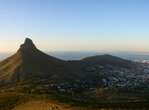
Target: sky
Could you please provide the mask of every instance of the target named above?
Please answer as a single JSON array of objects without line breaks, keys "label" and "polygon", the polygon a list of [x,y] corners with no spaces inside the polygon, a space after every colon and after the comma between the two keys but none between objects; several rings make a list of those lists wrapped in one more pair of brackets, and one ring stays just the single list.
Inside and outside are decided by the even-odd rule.
[{"label": "sky", "polygon": [[128,51],[149,52],[149,0],[0,0],[0,52],[13,52],[17,50],[26,37],[30,38],[34,41],[38,48],[45,51]]}]

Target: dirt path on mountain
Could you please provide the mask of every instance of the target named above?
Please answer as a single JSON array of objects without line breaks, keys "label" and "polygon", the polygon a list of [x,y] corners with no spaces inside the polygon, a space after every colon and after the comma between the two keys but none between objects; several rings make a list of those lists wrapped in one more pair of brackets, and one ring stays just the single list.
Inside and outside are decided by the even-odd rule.
[{"label": "dirt path on mountain", "polygon": [[41,101],[30,101],[26,103],[16,106],[13,110],[90,110],[90,109],[76,108],[64,105],[58,104],[56,104],[52,102],[48,101],[44,101],[40,100]]}]

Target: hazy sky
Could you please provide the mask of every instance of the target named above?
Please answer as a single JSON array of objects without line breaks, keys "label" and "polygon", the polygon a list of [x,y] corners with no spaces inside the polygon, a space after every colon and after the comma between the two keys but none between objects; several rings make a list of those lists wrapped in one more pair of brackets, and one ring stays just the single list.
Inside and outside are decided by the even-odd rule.
[{"label": "hazy sky", "polygon": [[149,0],[0,0],[0,52],[15,51],[18,47],[23,41],[26,36],[32,38],[39,48],[46,51],[92,51],[105,50],[110,51],[114,50],[129,51],[149,51]]}]

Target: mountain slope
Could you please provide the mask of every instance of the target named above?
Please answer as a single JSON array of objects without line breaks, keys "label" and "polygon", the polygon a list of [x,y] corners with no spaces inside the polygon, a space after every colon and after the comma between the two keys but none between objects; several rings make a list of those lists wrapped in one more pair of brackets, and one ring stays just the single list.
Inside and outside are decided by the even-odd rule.
[{"label": "mountain slope", "polygon": [[8,82],[15,81],[28,80],[32,78],[35,80],[35,78],[40,78],[40,80],[47,80],[55,82],[59,82],[64,81],[66,82],[78,80],[85,80],[88,82],[96,80],[101,80],[96,76],[101,76],[99,75],[101,69],[97,67],[102,66],[111,65],[115,67],[124,68],[130,69],[135,68],[136,64],[130,61],[109,55],[103,55],[88,57],[78,61],[65,61],[48,55],[37,49],[31,39],[27,38],[26,38],[25,42],[20,47],[16,53],[10,57],[0,63],[0,76],[1,82]]},{"label": "mountain slope", "polygon": [[[26,100],[27,102],[25,106],[23,105],[17,107],[35,107],[30,101],[32,98],[36,100],[41,98],[48,99],[64,103],[69,105],[70,104],[82,106],[105,107],[109,106],[119,107],[119,102],[129,105],[128,101],[133,103],[128,107],[133,107],[137,104],[132,102],[135,102],[140,103],[141,107],[144,106],[144,102],[148,101],[148,93],[149,87],[146,79],[149,75],[143,73],[144,68],[137,63],[117,57],[109,55],[101,55],[84,58],[85,59],[74,61],[66,61],[47,55],[41,51],[37,49],[31,39],[27,38],[24,43],[20,47],[16,53],[0,63],[0,95],[3,97],[0,97],[0,105],[2,109],[8,106],[2,103],[9,103],[10,107],[13,107],[19,103],[19,104]],[[42,104],[48,104],[41,101]],[[42,109],[41,105],[38,106]]]},{"label": "mountain slope", "polygon": [[22,44],[17,52],[12,56],[5,60],[0,63],[0,79],[3,79],[8,81],[15,80],[25,79],[27,77],[33,75],[37,76],[39,75],[42,77],[51,77],[53,76],[58,77],[55,75],[59,75],[66,72],[67,71],[66,68],[65,64],[66,62],[64,61],[45,54],[36,48],[32,41],[31,40],[27,38],[24,43],[25,44]]},{"label": "mountain slope", "polygon": [[89,62],[87,63],[93,64],[97,64],[106,65],[107,64],[120,67],[129,68],[133,67],[135,64],[134,62],[127,60],[117,57],[111,55],[105,54],[106,55],[101,55],[93,56],[82,59],[82,61]]}]

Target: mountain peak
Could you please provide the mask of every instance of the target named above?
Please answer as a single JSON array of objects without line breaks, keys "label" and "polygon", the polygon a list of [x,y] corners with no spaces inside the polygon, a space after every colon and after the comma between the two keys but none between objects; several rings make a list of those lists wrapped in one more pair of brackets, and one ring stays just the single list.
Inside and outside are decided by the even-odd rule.
[{"label": "mountain peak", "polygon": [[30,38],[26,38],[24,42],[20,47],[21,50],[36,49],[36,47],[33,42]]},{"label": "mountain peak", "polygon": [[24,44],[29,43],[33,43],[31,39],[29,38],[25,38],[25,40]]}]

